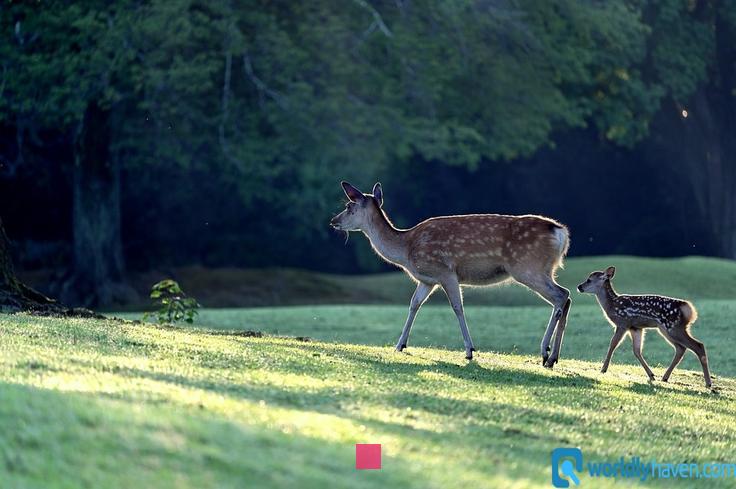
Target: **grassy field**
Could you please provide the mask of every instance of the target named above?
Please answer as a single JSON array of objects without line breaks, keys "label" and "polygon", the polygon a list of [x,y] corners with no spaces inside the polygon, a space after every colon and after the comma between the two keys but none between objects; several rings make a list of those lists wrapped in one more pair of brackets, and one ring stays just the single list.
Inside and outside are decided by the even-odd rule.
[{"label": "grassy field", "polygon": [[[595,305],[576,293],[560,363],[552,372],[541,367],[536,351],[549,314],[548,308],[475,305],[471,297],[467,302],[468,321],[479,352],[476,361],[465,362],[455,317],[445,304],[428,305],[420,312],[406,354],[392,351],[406,313],[406,306],[342,305],[204,311],[196,327],[167,327],[145,324],[0,315],[0,488],[235,487],[259,488],[392,487],[420,488],[491,487],[550,487],[550,450],[560,446],[581,446],[587,461],[635,456],[667,462],[736,462],[736,356],[731,348],[736,307],[733,263],[688,259],[670,263],[641,260],[631,271],[654,290],[693,298],[701,314],[692,332],[708,346],[716,390],[705,390],[699,365],[690,352],[668,384],[650,383],[632,355],[629,339],[621,346],[607,375],[598,373],[611,332]],[[383,471],[355,471],[354,443],[382,443],[384,452]],[[657,334],[651,334],[643,352],[659,377],[673,352]],[[733,487],[733,479],[677,481],[680,487]],[[582,487],[613,487],[615,481],[581,476]],[[622,291],[631,289],[623,259],[604,259],[618,265]],[[512,292],[538,305],[534,296],[520,288]],[[263,337],[248,337],[248,330],[265,332]],[[650,481],[646,485],[665,486],[665,481]]]},{"label": "grassy field", "polygon": [[[183,288],[208,308],[330,304],[391,304],[406,305],[414,289],[413,283],[401,272],[384,273],[358,276],[335,275],[285,268],[260,269],[214,268],[191,266],[155,272],[132,273],[128,284],[138,293],[140,301],[124,305],[125,310],[137,311],[149,305],[147,298],[152,284],[164,278],[175,278]],[[565,267],[559,274],[560,282],[571,290],[594,270],[601,270],[610,265],[618,266],[620,272],[615,281],[624,290],[635,292],[657,290],[663,293],[694,298],[718,298],[731,299],[736,297],[736,262],[700,257],[690,257],[678,259],[658,259],[623,256],[568,258]],[[465,292],[469,302],[475,305],[510,306],[535,306],[540,304],[537,297],[520,287],[502,286],[493,289],[492,294],[484,289],[469,289]],[[41,286],[51,280],[50,271],[26,274],[21,277],[29,284]],[[445,297],[436,293],[429,303],[445,303]]]}]

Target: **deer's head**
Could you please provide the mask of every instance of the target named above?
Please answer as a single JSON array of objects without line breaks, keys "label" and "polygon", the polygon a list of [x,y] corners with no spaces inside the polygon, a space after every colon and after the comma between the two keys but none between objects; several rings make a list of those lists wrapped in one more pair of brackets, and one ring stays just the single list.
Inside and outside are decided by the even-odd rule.
[{"label": "deer's head", "polygon": [[612,265],[604,271],[595,271],[591,273],[586,281],[578,285],[578,291],[584,293],[596,293],[609,281],[614,277],[616,269]]},{"label": "deer's head", "polygon": [[332,218],[330,225],[336,229],[343,231],[358,231],[367,229],[374,218],[380,214],[380,209],[383,203],[381,183],[376,183],[373,188],[372,194],[365,194],[352,185],[344,181],[340,183],[346,195],[349,200],[342,212]]}]

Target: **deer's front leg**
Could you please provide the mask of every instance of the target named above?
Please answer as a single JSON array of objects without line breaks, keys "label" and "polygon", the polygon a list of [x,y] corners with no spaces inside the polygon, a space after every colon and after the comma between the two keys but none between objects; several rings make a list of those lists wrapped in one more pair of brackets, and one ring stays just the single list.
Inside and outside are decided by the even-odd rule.
[{"label": "deer's front leg", "polygon": [[605,373],[608,368],[613,354],[620,344],[623,339],[626,332],[626,328],[618,326],[616,329],[610,341],[608,352],[607,354],[600,373]]},{"label": "deer's front leg", "polygon": [[644,358],[641,351],[643,342],[643,336],[644,332],[640,329],[632,329],[631,334],[634,354],[646,372],[650,380],[654,380],[654,375]]},{"label": "deer's front leg", "polygon": [[402,351],[407,345],[408,338],[416,315],[419,309],[432,293],[436,289],[436,285],[431,285],[420,282],[417,286],[411,300],[409,313],[396,347],[396,351]]},{"label": "deer's front leg", "polygon": [[442,286],[446,293],[458,320],[465,347],[466,357],[470,361],[473,357],[473,352],[475,349],[465,320],[461,289],[457,277],[453,276],[442,282]]}]

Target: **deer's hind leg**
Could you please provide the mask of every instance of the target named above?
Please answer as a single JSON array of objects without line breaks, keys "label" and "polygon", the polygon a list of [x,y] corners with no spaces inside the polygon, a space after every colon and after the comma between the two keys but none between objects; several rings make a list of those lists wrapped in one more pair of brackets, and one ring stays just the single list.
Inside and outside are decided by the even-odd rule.
[{"label": "deer's hind leg", "polygon": [[711,387],[711,380],[706,349],[702,342],[699,341],[690,335],[686,327],[676,327],[671,330],[670,334],[675,341],[694,352],[701,364],[703,371],[705,383],[706,387]]},{"label": "deer's hind leg", "polygon": [[[554,307],[540,345],[540,350],[544,366],[552,368],[558,360],[564,332],[571,303],[569,291],[555,282],[551,275],[544,273],[533,274],[529,272],[513,275],[515,280],[533,290],[547,302]],[[554,345],[550,352],[550,343],[554,334]]]}]

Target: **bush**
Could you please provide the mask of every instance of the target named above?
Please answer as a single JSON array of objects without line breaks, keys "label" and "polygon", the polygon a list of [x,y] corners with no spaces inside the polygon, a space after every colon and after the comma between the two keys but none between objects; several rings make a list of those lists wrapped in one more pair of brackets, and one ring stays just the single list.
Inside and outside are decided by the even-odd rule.
[{"label": "bush", "polygon": [[144,320],[154,317],[159,323],[175,323],[183,320],[188,323],[192,323],[198,314],[198,310],[201,306],[195,299],[186,295],[177,282],[171,279],[165,279],[153,285],[151,290],[150,297],[154,302],[154,307],[158,308],[152,312],[146,312],[143,317]]}]

